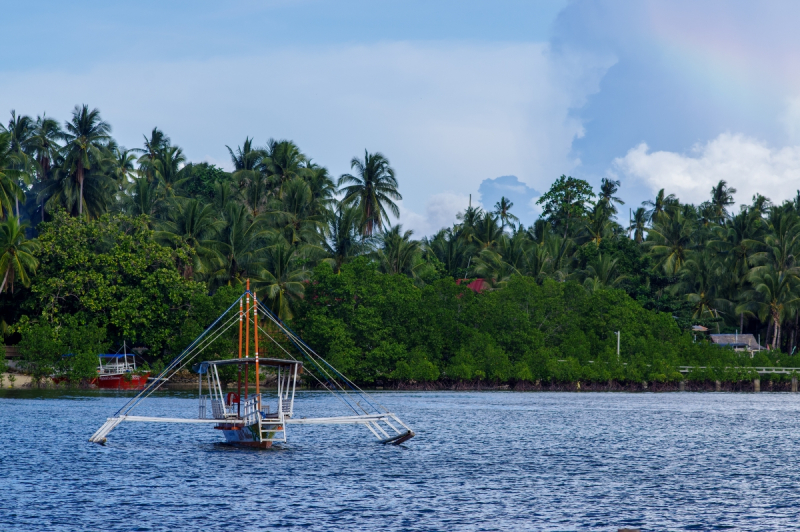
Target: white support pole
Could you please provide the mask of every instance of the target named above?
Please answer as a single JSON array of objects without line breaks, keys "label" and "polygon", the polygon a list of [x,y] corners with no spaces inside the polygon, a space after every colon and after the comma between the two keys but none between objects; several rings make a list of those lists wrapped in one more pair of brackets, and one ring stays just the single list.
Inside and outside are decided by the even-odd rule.
[{"label": "white support pole", "polygon": [[619,358],[620,352],[620,331],[618,331],[616,332],[617,338],[617,349],[616,353],[618,358]]}]

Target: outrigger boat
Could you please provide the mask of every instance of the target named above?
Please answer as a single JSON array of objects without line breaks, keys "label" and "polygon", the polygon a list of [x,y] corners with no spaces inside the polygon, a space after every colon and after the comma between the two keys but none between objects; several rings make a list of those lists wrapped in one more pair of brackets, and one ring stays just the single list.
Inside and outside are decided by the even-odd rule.
[{"label": "outrigger boat", "polygon": [[[106,443],[108,434],[122,422],[177,423],[208,424],[223,432],[227,443],[237,446],[268,448],[277,442],[287,443],[287,427],[293,425],[364,425],[381,443],[398,445],[415,436],[414,432],[393,413],[339,372],[306,344],[251,292],[248,279],[246,291],[147,386],[113,415],[90,437],[89,442]],[[193,361],[209,346],[226,332],[238,324],[239,358],[201,362],[193,367],[199,375],[198,391],[199,401],[197,416],[181,418],[137,416],[130,413],[175,374]],[[334,395],[348,411],[348,415],[333,417],[294,417],[295,386],[304,370],[304,363],[288,350],[259,323],[259,311],[280,334],[284,335],[310,369],[307,373],[325,389]],[[276,374],[277,400],[269,403],[260,391],[261,367],[269,368]],[[232,365],[238,369],[238,391],[225,393],[219,370]],[[283,358],[259,358],[259,334],[277,347]],[[249,373],[252,368],[255,376],[255,394],[248,394]],[[254,337],[255,357],[250,357],[250,328],[252,324]],[[244,374],[244,394],[242,390],[242,374]],[[239,304],[238,313],[233,309]]]}]

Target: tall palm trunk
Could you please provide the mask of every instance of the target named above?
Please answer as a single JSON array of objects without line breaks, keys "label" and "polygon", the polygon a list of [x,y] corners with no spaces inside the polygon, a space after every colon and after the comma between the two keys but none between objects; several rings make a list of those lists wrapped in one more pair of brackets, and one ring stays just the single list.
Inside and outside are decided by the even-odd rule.
[{"label": "tall palm trunk", "polygon": [[9,265],[6,272],[3,280],[1,285],[0,286],[0,293],[2,293],[5,287],[6,283],[8,279],[9,273],[11,269],[11,266]]},{"label": "tall palm trunk", "polygon": [[84,171],[83,164],[82,160],[78,160],[77,175],[80,187],[79,202],[79,218],[82,218],[83,194],[84,176]]}]

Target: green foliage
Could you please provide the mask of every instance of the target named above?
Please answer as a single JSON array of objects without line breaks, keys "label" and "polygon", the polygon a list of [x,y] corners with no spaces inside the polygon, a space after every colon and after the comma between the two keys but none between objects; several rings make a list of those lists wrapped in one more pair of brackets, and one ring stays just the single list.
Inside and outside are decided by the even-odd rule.
[{"label": "green foliage", "polygon": [[52,221],[40,225],[40,249],[37,253],[41,271],[31,286],[32,298],[27,302],[32,316],[54,327],[64,324],[67,318],[74,318],[80,323],[95,323],[108,329],[109,338],[119,344],[123,340],[146,345],[154,352],[160,352],[191,315],[193,303],[205,297],[205,285],[183,278],[176,264],[190,261],[186,250],[167,248],[156,243],[143,218],[106,215],[95,221],[82,222],[61,212]]},{"label": "green foliage", "polygon": [[72,383],[96,377],[98,362],[97,354],[105,352],[109,344],[106,340],[106,329],[96,323],[81,324],[76,316],[66,316],[58,326],[43,322],[35,323],[30,321],[26,316],[20,322],[17,327],[22,339],[19,345],[23,365],[32,375],[35,380],[54,375],[67,377]]}]

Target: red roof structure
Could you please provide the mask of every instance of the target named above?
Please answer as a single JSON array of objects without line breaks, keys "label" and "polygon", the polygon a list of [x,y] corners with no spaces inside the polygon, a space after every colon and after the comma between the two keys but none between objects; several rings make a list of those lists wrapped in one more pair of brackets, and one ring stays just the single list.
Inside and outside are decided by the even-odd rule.
[{"label": "red roof structure", "polygon": [[[490,288],[490,286],[483,278],[478,278],[467,284],[467,287],[476,293],[480,293]],[[462,284],[463,279],[459,279],[456,281],[458,285]]]}]

